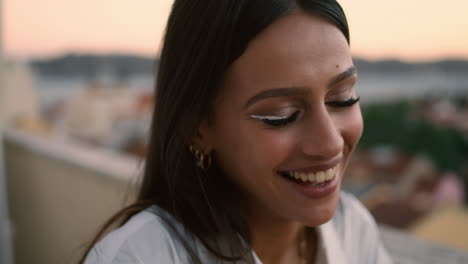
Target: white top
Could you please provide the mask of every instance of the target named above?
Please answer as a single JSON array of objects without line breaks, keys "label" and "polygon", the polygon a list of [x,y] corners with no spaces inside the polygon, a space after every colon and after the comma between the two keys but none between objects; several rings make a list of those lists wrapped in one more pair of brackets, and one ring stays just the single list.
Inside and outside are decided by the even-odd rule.
[{"label": "white top", "polygon": [[[127,264],[132,263],[139,264],[162,263],[179,264],[190,263],[190,259],[184,247],[180,242],[173,230],[169,228],[162,218],[170,219],[172,224],[194,249],[203,263],[221,263],[197,240],[192,238],[191,234],[183,228],[181,224],[165,211],[157,206],[152,206],[134,216],[121,227],[111,232],[92,248],[85,260],[85,264]],[[328,263],[333,264],[385,264],[392,263],[381,242],[375,221],[369,213],[357,199],[349,194],[342,192],[337,210],[334,216],[329,222],[317,227],[319,242],[316,264]],[[262,264],[258,257],[253,253],[256,264]]]}]

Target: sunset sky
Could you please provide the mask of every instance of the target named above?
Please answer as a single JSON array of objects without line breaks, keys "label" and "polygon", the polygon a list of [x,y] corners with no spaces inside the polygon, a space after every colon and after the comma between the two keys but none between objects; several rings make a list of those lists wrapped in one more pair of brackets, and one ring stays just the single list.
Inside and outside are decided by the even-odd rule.
[{"label": "sunset sky", "polygon": [[[42,56],[57,55],[71,51],[101,53],[126,52],[154,56],[158,50],[166,21],[172,2],[172,0],[9,0],[3,0],[4,24],[4,46],[7,56],[18,57]],[[396,58],[408,60],[429,60],[447,57],[468,59],[468,0],[456,0],[439,1],[431,0],[395,0],[389,1],[367,0],[341,0],[350,24],[353,54],[371,59],[388,58]]]}]

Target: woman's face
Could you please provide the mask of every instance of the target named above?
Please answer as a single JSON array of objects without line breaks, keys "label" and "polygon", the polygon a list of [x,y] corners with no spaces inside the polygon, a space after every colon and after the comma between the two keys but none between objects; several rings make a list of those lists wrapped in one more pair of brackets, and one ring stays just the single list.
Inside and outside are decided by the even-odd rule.
[{"label": "woman's face", "polygon": [[359,103],[352,104],[356,96],[354,88],[357,78],[347,41],[338,28],[324,20],[298,11],[287,15],[277,20],[250,42],[246,51],[227,70],[224,83],[215,106],[213,120],[209,125],[202,125],[200,131],[206,148],[214,150],[216,158],[227,175],[244,190],[251,212],[262,213],[271,218],[296,221],[311,226],[322,224],[332,217],[337,206],[341,181],[351,154],[361,135],[363,126]]}]

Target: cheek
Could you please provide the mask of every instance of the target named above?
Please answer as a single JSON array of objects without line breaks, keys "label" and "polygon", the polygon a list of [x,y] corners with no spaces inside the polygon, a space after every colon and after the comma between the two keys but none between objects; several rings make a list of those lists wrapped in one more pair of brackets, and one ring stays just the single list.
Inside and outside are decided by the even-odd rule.
[{"label": "cheek", "polygon": [[285,132],[265,128],[260,124],[250,121],[243,121],[234,129],[226,127],[224,132],[219,133],[226,135],[218,145],[218,158],[223,169],[233,178],[237,181],[241,181],[243,185],[250,184],[245,181],[256,182],[257,180],[264,181],[268,180],[281,163],[289,154],[293,145],[294,137]]},{"label": "cheek", "polygon": [[353,152],[352,151],[358,143],[363,131],[363,121],[361,112],[359,104],[351,109],[351,111],[347,111],[340,115],[335,118],[335,123],[338,128],[342,134],[345,145],[349,152]]},{"label": "cheek", "polygon": [[[262,131],[257,131],[257,136],[250,138],[252,139],[248,144],[253,147],[251,153],[253,156],[252,158],[258,169],[267,169],[272,171],[277,169],[281,162],[285,160],[288,155],[292,150],[293,142],[294,138],[291,134],[285,131],[281,131],[265,129]],[[246,155],[250,155],[247,152]]]}]

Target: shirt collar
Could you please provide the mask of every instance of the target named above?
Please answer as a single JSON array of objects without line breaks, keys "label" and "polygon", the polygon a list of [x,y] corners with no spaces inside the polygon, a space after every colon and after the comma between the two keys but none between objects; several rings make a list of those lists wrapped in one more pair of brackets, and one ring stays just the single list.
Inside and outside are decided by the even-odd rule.
[{"label": "shirt collar", "polygon": [[330,221],[324,224],[323,224],[317,228],[321,243],[319,245],[323,246],[324,253],[325,257],[325,263],[341,264],[345,264],[347,263],[340,239],[334,226],[332,222]]}]

